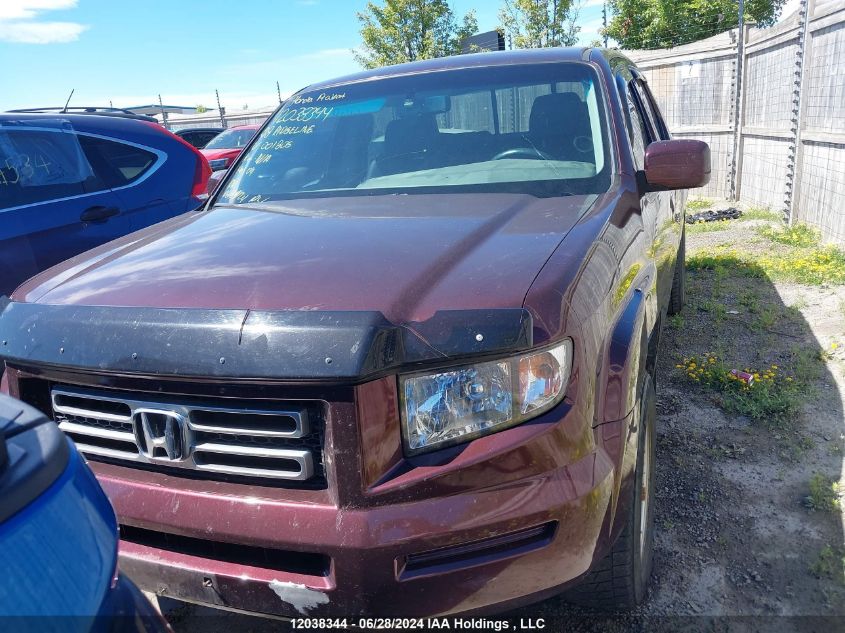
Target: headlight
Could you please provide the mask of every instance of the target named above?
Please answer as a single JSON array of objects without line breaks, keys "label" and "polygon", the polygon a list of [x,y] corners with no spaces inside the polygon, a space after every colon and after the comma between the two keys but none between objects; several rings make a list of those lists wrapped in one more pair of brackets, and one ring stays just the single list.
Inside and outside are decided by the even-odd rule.
[{"label": "headlight", "polygon": [[554,347],[504,360],[479,363],[434,373],[400,376],[403,435],[407,454],[416,454],[467,441],[514,425],[536,416],[556,405],[563,397],[571,370],[572,342],[568,339]]},{"label": "headlight", "polygon": [[229,162],[229,158],[219,158],[221,159],[216,159],[209,161],[209,165],[213,171],[221,170],[226,168]]}]

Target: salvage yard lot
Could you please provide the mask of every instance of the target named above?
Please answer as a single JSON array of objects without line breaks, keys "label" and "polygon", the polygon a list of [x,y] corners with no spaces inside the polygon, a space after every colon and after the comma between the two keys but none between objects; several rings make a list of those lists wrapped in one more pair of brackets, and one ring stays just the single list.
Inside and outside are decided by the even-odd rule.
[{"label": "salvage yard lot", "polygon": [[[664,327],[658,373],[658,434],[655,564],[649,599],[636,615],[606,618],[554,599],[506,615],[566,622],[565,631],[677,630],[684,625],[700,631],[704,616],[756,616],[729,620],[730,630],[841,630],[842,620],[763,618],[759,616],[845,616],[844,539],[838,488],[844,455],[843,396],[845,392],[845,285],[845,259],[841,252],[818,245],[814,234],[801,228],[783,231],[775,215],[762,210],[747,210],[741,220],[687,226],[687,306]],[[278,630],[277,622],[235,614],[213,619],[197,617],[214,611],[168,601],[163,606],[176,631]],[[756,376],[752,387],[728,375],[733,368]]]}]

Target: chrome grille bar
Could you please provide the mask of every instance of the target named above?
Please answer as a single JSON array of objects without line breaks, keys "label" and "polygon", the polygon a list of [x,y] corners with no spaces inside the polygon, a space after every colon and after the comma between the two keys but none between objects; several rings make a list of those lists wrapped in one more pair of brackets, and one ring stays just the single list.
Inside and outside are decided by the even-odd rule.
[{"label": "chrome grille bar", "polygon": [[71,437],[83,454],[139,463],[240,476],[305,482],[315,475],[315,457],[312,449],[304,445],[313,431],[307,406],[285,402],[280,408],[246,406],[242,408],[201,403],[179,402],[179,398],[162,397],[163,401],[138,399],[86,389],[56,386],[51,390],[51,399],[56,420],[60,428]]}]

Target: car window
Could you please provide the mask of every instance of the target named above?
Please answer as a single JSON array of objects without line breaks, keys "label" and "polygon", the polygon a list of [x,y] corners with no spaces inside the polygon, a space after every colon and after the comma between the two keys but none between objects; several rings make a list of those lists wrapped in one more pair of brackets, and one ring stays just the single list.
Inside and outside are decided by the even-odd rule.
[{"label": "car window", "polygon": [[81,148],[76,134],[65,129],[34,128],[27,125],[0,125],[0,209],[86,194],[96,180],[91,166]]},{"label": "car window", "polygon": [[79,135],[80,143],[100,182],[107,188],[115,188],[129,184],[144,174],[156,162],[156,155],[148,151],[127,144],[85,135]]},{"label": "car window", "polygon": [[605,191],[609,184],[609,149],[598,78],[590,65],[578,63],[477,68],[382,79],[299,93],[277,112],[221,190],[221,200],[230,203],[268,202],[312,195],[346,196],[422,192],[509,192],[545,196]]},{"label": "car window", "polygon": [[217,135],[206,145],[205,149],[233,149],[245,147],[258,130],[252,129],[232,129],[222,132]]},{"label": "car window", "polygon": [[204,147],[218,134],[213,132],[204,132],[206,133],[201,133],[195,136],[195,141],[199,147]]},{"label": "car window", "polygon": [[639,106],[646,128],[648,142],[656,141],[661,139],[657,122],[648,106],[648,102],[642,89],[641,83],[634,79],[629,85]]},{"label": "car window", "polygon": [[668,141],[671,137],[656,102],[648,86],[644,81],[637,80],[637,90],[648,114],[649,118],[655,126],[659,140]]},{"label": "car window", "polygon": [[628,122],[630,126],[629,132],[635,166],[638,171],[644,169],[644,152],[647,145],[648,134],[644,118],[642,114],[638,103],[633,95],[632,90],[626,90],[627,97],[629,118]]}]

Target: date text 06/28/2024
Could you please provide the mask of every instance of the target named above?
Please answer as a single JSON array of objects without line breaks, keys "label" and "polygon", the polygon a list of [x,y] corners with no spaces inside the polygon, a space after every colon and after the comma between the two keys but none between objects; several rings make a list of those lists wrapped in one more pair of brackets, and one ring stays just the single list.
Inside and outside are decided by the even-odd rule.
[{"label": "date text 06/28/2024", "polygon": [[357,619],[343,618],[293,618],[292,623],[293,630],[326,630],[330,629],[343,630],[353,629],[399,631],[404,630],[420,630],[424,631],[439,630],[483,631],[517,631],[544,630],[546,626],[545,618],[521,618],[517,620],[477,618],[455,618],[443,617],[441,618],[361,618]]}]

